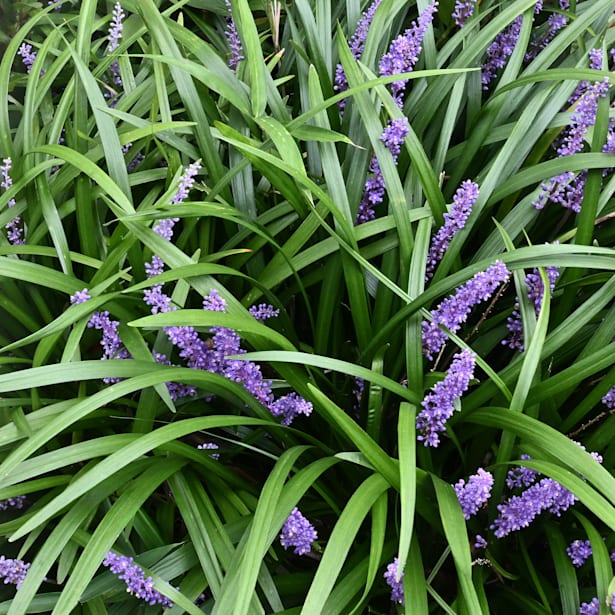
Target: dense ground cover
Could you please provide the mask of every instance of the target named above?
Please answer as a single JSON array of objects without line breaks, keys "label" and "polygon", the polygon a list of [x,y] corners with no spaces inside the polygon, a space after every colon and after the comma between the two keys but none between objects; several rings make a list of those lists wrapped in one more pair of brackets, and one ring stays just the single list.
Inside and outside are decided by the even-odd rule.
[{"label": "dense ground cover", "polygon": [[615,208],[613,70],[615,43],[613,0],[484,2],[360,0],[231,1],[2,2],[4,27],[0,68],[0,477],[0,613],[176,614],[593,613],[615,612],[615,415]]}]

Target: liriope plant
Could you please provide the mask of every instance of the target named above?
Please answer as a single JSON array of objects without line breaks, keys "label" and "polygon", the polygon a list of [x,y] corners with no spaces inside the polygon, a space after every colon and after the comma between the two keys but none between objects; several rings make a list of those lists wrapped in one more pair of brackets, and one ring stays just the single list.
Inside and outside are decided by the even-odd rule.
[{"label": "liriope plant", "polygon": [[615,429],[613,194],[613,9],[611,0],[411,3],[394,0],[279,3],[132,0],[116,3],[85,0],[18,7],[0,62],[0,223],[0,351],[0,571],[4,613],[325,613],[609,613],[614,600],[615,501],[613,433]]}]

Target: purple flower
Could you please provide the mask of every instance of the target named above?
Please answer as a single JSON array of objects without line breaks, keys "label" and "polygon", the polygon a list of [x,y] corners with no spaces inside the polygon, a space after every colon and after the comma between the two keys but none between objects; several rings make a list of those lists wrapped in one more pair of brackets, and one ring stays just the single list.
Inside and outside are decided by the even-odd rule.
[{"label": "purple flower", "polygon": [[[388,51],[381,59],[379,67],[381,76],[390,76],[412,71],[417,62],[422,49],[422,42],[428,27],[432,21],[438,5],[437,0],[426,7],[415,22],[402,34],[391,43]],[[393,83],[391,87],[393,96],[400,107],[402,106],[406,80],[401,80]]]},{"label": "purple flower", "polygon": [[301,513],[296,506],[283,525],[280,536],[280,543],[286,550],[290,547],[294,547],[294,553],[298,555],[303,555],[311,552],[312,543],[317,540],[317,533],[312,525]]},{"label": "purple flower", "polygon": [[[508,471],[506,480],[506,484],[509,489],[528,487],[535,482],[539,472],[523,466],[519,466]],[[532,458],[528,454],[523,454],[519,457],[523,460],[528,460]]]},{"label": "purple flower", "polygon": [[447,341],[447,334],[440,329],[440,325],[444,326],[454,333],[458,331],[466,320],[473,307],[490,298],[500,284],[506,281],[511,273],[501,261],[497,261],[485,271],[478,273],[466,283],[457,289],[456,293],[440,303],[436,309],[431,311],[431,321],[423,321],[423,352],[431,361],[433,355],[437,354]]},{"label": "purple flower", "polygon": [[90,299],[91,299],[87,288],[85,288],[80,291],[75,292],[70,298],[70,304],[80,304],[84,303]]},{"label": "purple flower", "polygon": [[472,17],[476,6],[476,0],[456,0],[454,9],[452,16],[455,22],[458,27],[463,27],[468,20]]},{"label": "purple flower", "polygon": [[311,414],[313,407],[312,403],[306,400],[293,391],[289,394],[279,398],[269,405],[269,409],[273,416],[282,417],[281,425],[290,425],[294,418],[300,414],[307,416]]},{"label": "purple flower", "polygon": [[575,567],[581,567],[592,554],[591,544],[589,540],[575,540],[567,547],[566,551],[572,562]]},{"label": "purple flower", "polygon": [[62,7],[62,2],[60,2],[57,0],[48,0],[47,4],[50,6],[54,4],[56,4],[54,11],[59,11]]},{"label": "purple flower", "polygon": [[225,0],[226,7],[228,12],[227,23],[225,34],[231,53],[231,55],[228,61],[228,66],[235,72],[240,61],[244,59],[242,44],[238,34],[232,12],[232,7],[229,0]]},{"label": "purple flower", "polygon": [[[512,349],[524,351],[523,338],[523,327],[520,312],[519,300],[517,299],[512,313],[507,319],[507,328],[510,334],[509,337],[502,341],[502,345],[507,345]],[[525,279],[528,297],[534,303],[535,313],[538,317],[542,306],[542,301],[544,294],[544,289],[541,276],[537,268],[534,268],[532,273],[528,274]],[[549,280],[550,291],[553,292],[555,284],[559,276],[559,268],[554,266],[550,266],[546,268],[546,273]]]},{"label": "purple flower", "polygon": [[525,56],[525,61],[528,62],[535,58],[541,50],[545,49],[554,38],[557,33],[568,24],[568,18],[564,15],[557,13],[552,13],[547,19],[545,31],[539,36],[533,34],[529,45],[529,48]]},{"label": "purple flower", "polygon": [[107,53],[110,53],[114,51],[118,48],[122,37],[124,13],[120,2],[116,2],[112,13],[112,17],[108,33],[108,40]]},{"label": "purple flower", "polygon": [[401,150],[401,148],[409,131],[409,125],[407,117],[392,119],[388,121],[387,125],[380,138],[380,139],[391,153],[396,163]]},{"label": "purple flower", "polygon": [[579,611],[579,615],[599,615],[600,611],[600,604],[597,598],[593,597],[590,603],[582,603]]},{"label": "purple flower", "polygon": [[[204,450],[218,450],[219,446],[216,444],[212,442],[205,442],[207,443],[198,444],[197,449]],[[209,455],[212,459],[217,460],[219,460],[220,456],[219,453],[213,453]]]},{"label": "purple flower", "polygon": [[195,184],[194,178],[201,168],[200,161],[192,162],[188,167],[185,168],[184,173],[180,176],[177,190],[171,201],[171,204],[181,204],[188,196],[189,192]]},{"label": "purple flower", "polygon": [[552,478],[544,478],[518,495],[513,496],[497,507],[499,514],[490,527],[497,538],[502,538],[512,532],[528,526],[541,512],[547,511],[559,516],[577,501],[577,497]]},{"label": "purple flower", "polygon": [[384,573],[384,577],[387,583],[391,588],[391,601],[401,604],[404,604],[403,581],[404,573],[399,574],[398,565],[398,559],[397,556],[387,567],[387,571]]},{"label": "purple flower", "polygon": [[4,584],[15,584],[18,589],[23,582],[31,563],[26,563],[22,560],[18,559],[7,559],[3,556],[0,556],[0,578],[4,579]]},{"label": "purple flower", "polygon": [[258,321],[262,322],[270,318],[278,317],[280,312],[279,309],[275,309],[272,305],[262,303],[256,306],[249,307],[250,314]]},{"label": "purple flower", "polygon": [[22,57],[22,61],[28,73],[30,73],[37,56],[36,52],[32,50],[32,45],[23,42],[16,54]]},{"label": "purple flower", "polygon": [[522,16],[518,16],[507,28],[499,33],[487,49],[487,58],[482,67],[482,73],[481,77],[484,91],[488,89],[488,85],[495,77],[498,70],[504,67],[508,59],[515,49],[520,33],[522,21]]},{"label": "purple flower", "polygon": [[[349,42],[350,51],[355,59],[359,60],[362,54],[367,36],[376,11],[382,0],[374,0],[367,10],[362,14],[361,18],[357,24],[355,31]],[[336,68],[336,72],[334,80],[334,90],[338,92],[344,91],[348,89],[347,79],[342,65],[338,64]],[[340,110],[344,108],[346,101],[343,100],[338,103]]]},{"label": "purple flower", "polygon": [[463,228],[479,195],[479,190],[478,185],[470,180],[466,180],[456,192],[453,198],[453,202],[450,212],[444,214],[444,223],[433,238],[431,244],[427,258],[426,279],[431,278],[437,265],[443,257],[451,241],[458,231]]},{"label": "purple flower", "polygon": [[494,481],[492,474],[479,467],[476,474],[471,476],[466,484],[464,479],[461,479],[453,486],[466,520],[477,513],[480,508],[487,502],[490,496]]},{"label": "purple flower", "polygon": [[615,386],[614,386],[603,396],[601,400],[603,404],[604,404],[610,409],[614,409],[615,407]]},{"label": "purple flower", "polygon": [[474,548],[478,549],[482,549],[487,548],[488,544],[487,540],[482,537],[481,535],[477,534],[475,537],[474,544]]},{"label": "purple flower", "polygon": [[124,581],[126,585],[126,589],[129,593],[151,605],[159,604],[164,608],[173,608],[173,603],[154,588],[154,583],[152,577],[146,577],[143,569],[134,562],[132,557],[129,557],[117,555],[112,552],[108,552],[102,564],[109,568],[112,573],[117,575],[119,579]]},{"label": "purple flower", "polygon": [[423,410],[419,413],[416,419],[416,427],[420,433],[417,437],[417,441],[423,441],[424,446],[438,447],[440,440],[438,434],[445,431],[445,424],[455,411],[455,405],[463,393],[468,389],[469,383],[473,376],[475,364],[475,353],[465,349],[455,355],[444,380],[438,382],[425,397],[422,403]]},{"label": "purple flower", "polygon": [[0,501],[0,511],[11,509],[9,508],[21,509],[24,507],[26,500],[26,495],[19,495],[19,496],[7,498]]},{"label": "purple flower", "polygon": [[[375,218],[374,206],[384,201],[385,187],[384,179],[375,154],[371,159],[369,169],[374,175],[366,180],[362,199],[358,209],[355,224],[358,225]],[[406,117],[390,120],[380,138],[391,153],[396,164],[403,142],[409,131],[409,125]]]},{"label": "purple flower", "polygon": [[[119,321],[110,319],[108,311],[103,311],[93,313],[88,322],[87,326],[102,331],[102,337],[100,343],[103,350],[103,355],[100,360],[121,359],[125,359],[130,358],[130,354],[124,347],[118,333]],[[103,378],[104,383],[111,384],[119,381],[119,378]]]},{"label": "purple flower", "polygon": [[[7,240],[13,245],[20,245],[24,244],[22,222],[20,216],[15,216],[5,227],[7,230]],[[0,166],[0,172],[2,179],[0,183],[0,187],[7,190],[12,186],[13,182],[10,173],[12,166],[12,159],[9,157],[5,158]],[[15,206],[16,202],[14,198],[10,198],[7,204],[9,208]]]},{"label": "purple flower", "polygon": [[[583,83],[579,86],[582,91],[576,103],[575,109],[571,115],[569,125],[563,132],[562,138],[557,149],[557,154],[561,157],[571,155],[579,152],[583,149],[586,135],[589,129],[595,123],[598,106],[598,99],[606,96],[610,82],[606,79],[590,85],[585,89]],[[536,200],[531,204],[538,210],[542,209],[548,201],[559,204],[566,208],[570,209],[576,213],[580,213],[583,196],[583,192],[587,172],[583,171],[577,175],[572,172],[565,172],[541,184],[541,191]]]}]

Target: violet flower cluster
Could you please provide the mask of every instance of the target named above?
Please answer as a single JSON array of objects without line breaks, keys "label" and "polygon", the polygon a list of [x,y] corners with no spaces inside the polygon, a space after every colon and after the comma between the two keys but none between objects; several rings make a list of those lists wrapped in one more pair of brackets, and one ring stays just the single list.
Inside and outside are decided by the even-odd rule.
[{"label": "violet flower cluster", "polygon": [[[552,41],[558,32],[568,24],[568,19],[566,15],[562,13],[557,13],[553,12],[548,17],[542,32],[538,33],[538,28],[533,30],[528,50],[525,56],[525,61],[528,62],[535,58],[541,50],[545,49]],[[563,11],[569,9],[569,0],[559,0],[559,9]],[[542,9],[542,1],[536,4],[535,9],[535,15]]]},{"label": "violet flower cluster", "polygon": [[[366,179],[362,199],[359,205],[355,221],[357,225],[367,222],[375,218],[375,212],[374,207],[384,201],[385,189],[386,188],[383,176],[376,156],[374,154],[370,161],[369,169],[371,176]],[[391,153],[394,161],[396,163],[404,141],[409,131],[409,125],[406,117],[390,120],[380,138],[385,144]]]},{"label": "violet flower cluster", "polygon": [[21,56],[23,64],[26,68],[27,73],[30,73],[37,56],[36,51],[33,51],[32,45],[28,44],[24,42],[19,48],[17,52],[17,55]]},{"label": "violet flower cluster", "polygon": [[27,563],[19,559],[8,559],[3,556],[0,556],[0,579],[3,579],[3,584],[14,584],[18,589],[23,582],[30,567],[30,563]]},{"label": "violet flower cluster", "polygon": [[581,567],[592,554],[591,544],[589,540],[575,540],[567,547],[566,551],[572,562],[575,567]]},{"label": "violet flower cluster", "polygon": [[[438,2],[434,1],[425,8],[416,21],[402,34],[392,41],[388,51],[381,59],[379,66],[380,76],[391,76],[412,71],[418,61],[422,48],[423,39],[437,9]],[[392,94],[399,107],[403,105],[404,92],[407,80],[395,81],[391,86]]]},{"label": "violet flower cluster", "polygon": [[559,516],[577,501],[577,497],[552,478],[544,478],[535,483],[520,494],[512,496],[503,503],[497,506],[498,516],[490,527],[497,538],[502,538],[514,531],[527,527],[542,511],[547,511]]},{"label": "violet flower cluster", "polygon": [[[599,98],[605,97],[609,88],[609,82],[607,78],[603,81],[598,81],[584,89],[575,104],[575,109],[571,115],[569,125],[563,132],[557,151],[559,157],[567,156],[582,151],[588,130],[595,124]],[[558,203],[564,207],[578,214],[581,210],[587,170],[579,173],[568,171],[551,178],[540,186],[541,190],[536,200],[531,204],[538,210],[543,209],[547,202]],[[609,149],[610,143],[608,139],[604,149]]]},{"label": "violet flower cluster", "polygon": [[103,562],[104,566],[109,568],[111,572],[126,584],[126,591],[150,605],[160,604],[164,608],[172,608],[174,603],[154,588],[154,583],[152,577],[146,577],[142,568],[134,562],[133,558],[114,554],[113,552],[108,552]]},{"label": "violet flower cluster", "polygon": [[[509,487],[521,487],[526,488],[518,495],[513,495],[497,506],[498,516],[490,527],[497,538],[502,538],[514,531],[527,527],[541,512],[550,512],[558,517],[578,500],[575,495],[551,477],[538,480],[539,473],[527,468],[519,468],[508,473],[506,482]],[[598,463],[602,463],[602,458],[598,453],[592,452],[590,454]],[[522,455],[522,459],[531,459],[526,455]],[[584,446],[576,442],[582,449],[586,450]]]},{"label": "violet flower cluster", "polygon": [[236,72],[239,62],[244,59],[242,44],[238,34],[232,12],[232,8],[230,0],[225,0],[225,4],[227,9],[228,14],[225,34],[229,48],[231,53],[228,62],[228,66],[235,72]]},{"label": "violet flower cluster", "polygon": [[300,555],[310,554],[312,547],[312,543],[317,540],[317,533],[313,526],[305,516],[295,507],[283,525],[279,539],[282,546],[286,549],[293,547],[295,554]]},{"label": "violet flower cluster", "polygon": [[444,223],[432,239],[427,258],[426,277],[426,281],[432,277],[436,267],[443,257],[456,233],[463,228],[479,195],[479,190],[478,185],[470,180],[466,180],[462,184],[453,197],[453,202],[450,212],[444,213]]},{"label": "violet flower cluster", "polygon": [[[412,71],[418,60],[422,47],[422,41],[437,9],[438,2],[434,1],[425,8],[416,21],[402,34],[392,42],[387,53],[380,59],[379,70],[381,76],[390,76]],[[355,220],[356,225],[375,219],[374,207],[384,201],[385,183],[376,155],[371,158],[369,166],[370,177],[366,179],[362,198],[360,202]],[[381,137],[381,139],[390,151],[396,164],[403,143],[410,129],[406,118],[390,120]],[[391,83],[391,90],[397,105],[402,108],[406,83],[404,79]]]},{"label": "violet flower cluster", "polygon": [[[105,53],[110,54],[117,50],[123,35],[123,21],[126,17],[120,2],[116,2],[113,9],[111,22],[108,32],[108,44]],[[111,77],[112,83],[119,88],[123,87],[119,62],[114,60],[109,69]],[[118,94],[113,91],[108,91],[104,95],[109,101],[110,107],[114,107],[117,102]]]},{"label": "violet flower cluster", "polygon": [[480,508],[484,506],[491,496],[491,492],[494,484],[494,479],[491,473],[480,467],[475,475],[471,475],[466,485],[465,479],[461,479],[453,486],[466,520],[477,513]]},{"label": "violet flower cluster", "polygon": [[[482,68],[482,78],[483,89],[487,90],[490,82],[495,78],[499,70],[503,68],[516,47],[520,34],[523,17],[519,15],[509,26],[498,34],[487,50],[487,56]],[[545,30],[539,35],[533,34],[525,60],[530,61],[553,40],[557,32],[567,25],[567,17],[560,13],[553,13],[547,18]],[[563,11],[569,8],[569,0],[559,0],[559,9]],[[534,16],[541,12],[543,3],[540,1],[535,3]]]},{"label": "violet flower cluster", "polygon": [[453,333],[457,332],[465,322],[473,307],[489,299],[500,285],[508,280],[510,273],[506,266],[501,261],[497,261],[483,272],[477,273],[474,277],[458,288],[456,292],[440,303],[437,308],[431,311],[431,320],[422,322],[423,352],[428,359],[432,360],[434,355],[438,354],[447,341],[447,333],[439,327],[444,326]]},{"label": "violet flower cluster", "polygon": [[[16,216],[4,226],[7,230],[7,238],[10,244],[15,245],[21,245],[25,243],[23,237],[23,224],[20,216]],[[0,185],[4,190],[8,190],[12,186],[13,182],[10,174],[12,167],[12,159],[8,157],[3,159],[0,169],[1,178]],[[15,206],[16,202],[14,198],[10,198],[7,204],[9,208]]]},{"label": "violet flower cluster", "polygon": [[485,62],[482,67],[481,78],[484,90],[487,90],[490,82],[496,77],[498,70],[504,67],[508,59],[512,54],[516,46],[520,34],[522,22],[522,16],[518,16],[507,28],[499,32],[487,49],[487,57]]},{"label": "violet flower cluster", "polygon": [[122,36],[123,28],[123,20],[126,17],[120,2],[116,2],[113,9],[111,22],[108,33],[108,38],[107,53],[111,53],[119,47]]},{"label": "violet flower cluster", "polygon": [[[382,0],[374,0],[368,8],[362,15],[357,25],[354,33],[349,42],[349,47],[354,59],[358,61],[361,57],[367,36],[376,11]],[[334,79],[334,91],[339,92],[346,91],[348,87],[347,79],[342,65],[339,62],[336,67],[336,71]],[[338,103],[338,108],[343,109],[347,101],[343,100]]]},{"label": "violet flower cluster", "polygon": [[0,511],[4,511],[11,508],[18,509],[23,509],[26,501],[26,496],[20,494],[19,496],[7,498],[0,501]]},{"label": "violet flower cluster", "polygon": [[579,615],[599,615],[600,611],[600,604],[597,598],[595,596],[589,603],[583,602],[580,607]]},{"label": "violet flower cluster", "polygon": [[[474,373],[475,363],[475,355],[472,351],[465,349],[454,356],[450,366],[443,380],[436,383],[425,397],[421,404],[423,408],[416,418],[417,440],[423,442],[425,446],[437,447],[440,442],[439,434],[445,431],[445,425],[455,411],[455,405],[461,396],[468,388]],[[472,483],[473,490],[477,485],[477,478]],[[470,492],[467,497],[471,497]]]},{"label": "violet flower cluster", "polygon": [[475,8],[476,8],[477,0],[456,0],[454,9],[452,15],[452,17],[458,27],[463,27],[469,19],[473,16]]},{"label": "violet flower cluster", "polygon": [[76,291],[70,298],[70,304],[80,304],[84,303],[90,299],[91,297],[87,288],[84,288],[80,291]]},{"label": "violet flower cluster", "polygon": [[[509,332],[509,336],[501,342],[509,347],[514,350],[524,351],[523,326],[520,311],[519,301],[518,298],[511,314],[507,319],[507,328]],[[539,273],[538,269],[534,268],[532,273],[528,274],[525,279],[528,297],[533,301],[536,317],[540,313],[544,291],[542,279]],[[559,268],[554,266],[550,266],[546,268],[546,273],[549,280],[550,291],[553,292],[557,280],[559,276]]]},{"label": "violet flower cluster", "polygon": [[397,556],[387,567],[384,577],[387,583],[391,588],[391,601],[401,604],[405,604],[403,589],[403,581],[404,573],[399,574],[398,566],[399,562]]}]

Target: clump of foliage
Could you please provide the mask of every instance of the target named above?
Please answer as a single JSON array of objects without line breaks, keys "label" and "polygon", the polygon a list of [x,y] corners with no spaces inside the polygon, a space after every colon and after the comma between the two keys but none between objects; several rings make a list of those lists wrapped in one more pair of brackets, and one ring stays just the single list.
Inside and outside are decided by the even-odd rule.
[{"label": "clump of foliage", "polygon": [[0,64],[0,473],[0,613],[170,613],[246,614],[471,613],[614,613],[615,503],[615,229],[615,115],[612,77],[615,43],[612,0],[483,2],[373,0],[266,2],[190,0],[80,1],[19,4]]}]

